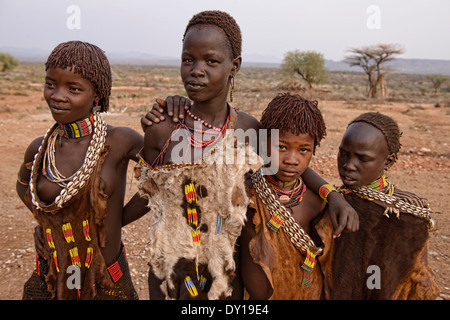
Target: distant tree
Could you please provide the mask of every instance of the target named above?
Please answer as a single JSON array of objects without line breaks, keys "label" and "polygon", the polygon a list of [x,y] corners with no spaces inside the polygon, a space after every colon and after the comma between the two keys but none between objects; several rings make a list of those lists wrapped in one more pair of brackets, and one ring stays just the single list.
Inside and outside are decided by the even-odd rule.
[{"label": "distant tree", "polygon": [[432,82],[432,85],[434,89],[434,95],[437,95],[437,93],[443,83],[445,83],[449,78],[445,76],[435,74],[437,75],[428,75],[427,78],[428,79]]},{"label": "distant tree", "polygon": [[385,74],[392,69],[386,66],[386,62],[392,61],[396,55],[404,53],[404,49],[398,44],[377,44],[379,45],[366,46],[359,48],[352,48],[347,50],[353,54],[345,57],[344,62],[352,66],[358,66],[362,68],[368,77],[369,90],[368,91],[368,97],[373,98],[377,96],[377,90],[380,85],[380,97],[385,98],[386,96],[386,89]]},{"label": "distant tree", "polygon": [[298,50],[290,51],[285,54],[281,67],[281,72],[285,75],[291,77],[295,75],[300,76],[303,80],[307,82],[309,89],[312,89],[313,84],[318,84],[328,81],[328,76],[327,71],[324,66],[325,61],[323,55],[317,52],[311,51],[302,52]]},{"label": "distant tree", "polygon": [[8,53],[0,52],[0,72],[10,71],[14,69],[15,67],[19,65],[19,61],[9,54]]}]

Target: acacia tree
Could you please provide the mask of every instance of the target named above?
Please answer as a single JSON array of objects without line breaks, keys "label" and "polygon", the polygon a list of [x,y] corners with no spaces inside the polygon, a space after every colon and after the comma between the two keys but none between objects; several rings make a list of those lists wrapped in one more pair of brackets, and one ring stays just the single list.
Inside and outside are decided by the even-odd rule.
[{"label": "acacia tree", "polygon": [[432,82],[432,85],[434,89],[434,95],[436,96],[442,84],[446,82],[449,78],[445,76],[437,74],[433,75],[428,75],[427,78],[428,79]]},{"label": "acacia tree", "polygon": [[385,74],[392,69],[388,67],[387,68],[386,63],[395,59],[396,55],[404,53],[404,49],[398,44],[377,44],[379,45],[366,46],[359,48],[352,48],[347,50],[353,54],[345,57],[344,62],[352,66],[358,66],[362,68],[368,77],[369,90],[368,91],[368,97],[373,98],[377,96],[377,90],[380,85],[380,97],[385,98],[386,96],[386,89]]},{"label": "acacia tree", "polygon": [[303,80],[307,82],[309,89],[312,89],[313,84],[319,84],[327,81],[328,76],[327,71],[324,66],[325,61],[323,55],[317,52],[311,51],[302,52],[298,50],[293,50],[295,51],[290,51],[285,54],[283,61],[281,65],[281,70],[283,74],[288,76],[299,75]]}]

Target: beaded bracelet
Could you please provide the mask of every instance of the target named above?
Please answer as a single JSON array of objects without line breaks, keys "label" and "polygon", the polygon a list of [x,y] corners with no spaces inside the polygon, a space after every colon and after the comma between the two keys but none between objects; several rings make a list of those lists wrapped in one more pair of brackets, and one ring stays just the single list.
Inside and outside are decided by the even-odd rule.
[{"label": "beaded bracelet", "polygon": [[17,179],[18,182],[23,185],[28,186],[29,184],[29,180],[26,180],[21,177],[20,174],[18,174]]},{"label": "beaded bracelet", "polygon": [[327,198],[329,194],[333,191],[337,191],[335,187],[329,184],[323,184],[319,189],[319,194],[321,198],[327,202],[328,202]]}]

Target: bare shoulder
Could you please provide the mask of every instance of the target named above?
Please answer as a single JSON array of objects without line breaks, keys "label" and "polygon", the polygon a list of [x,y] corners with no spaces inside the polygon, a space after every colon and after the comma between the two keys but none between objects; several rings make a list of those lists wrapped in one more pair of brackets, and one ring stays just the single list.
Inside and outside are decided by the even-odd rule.
[{"label": "bare shoulder", "polygon": [[32,141],[25,152],[24,159],[24,163],[30,162],[33,161],[35,155],[38,151],[40,146],[41,145],[44,138],[44,136],[41,136]]},{"label": "bare shoulder", "polygon": [[245,112],[241,111],[237,111],[237,119],[236,128],[240,128],[245,130],[250,129],[255,129],[255,130],[259,129],[259,122],[256,118]]},{"label": "bare shoulder", "polygon": [[108,124],[108,128],[107,135],[108,135],[115,138],[120,138],[133,140],[142,138],[143,140],[143,136],[135,130],[131,128],[127,127],[117,127],[109,125]]},{"label": "bare shoulder", "polygon": [[322,212],[326,205],[326,203],[321,197],[311,190],[311,189],[307,188],[303,197],[303,201],[307,206],[307,207],[311,208],[311,212],[316,216],[320,214]]},{"label": "bare shoulder", "polygon": [[143,145],[143,136],[133,129],[126,127],[116,127],[108,125],[107,138],[110,142],[110,143],[114,143],[114,147],[119,143],[123,144],[126,146],[132,146],[136,144],[140,144]]},{"label": "bare shoulder", "polygon": [[122,154],[125,158],[134,159],[136,155],[143,146],[144,142],[144,137],[133,129],[126,127],[116,127],[108,125],[108,129],[106,139],[107,143],[111,146],[111,152],[118,153]]}]

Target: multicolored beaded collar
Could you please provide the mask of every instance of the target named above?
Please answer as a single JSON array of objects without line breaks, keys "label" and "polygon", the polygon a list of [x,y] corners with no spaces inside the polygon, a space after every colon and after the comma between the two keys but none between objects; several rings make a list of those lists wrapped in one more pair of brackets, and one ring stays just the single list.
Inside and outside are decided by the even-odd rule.
[{"label": "multicolored beaded collar", "polygon": [[93,124],[94,122],[94,114],[91,114],[91,116],[83,120],[72,123],[66,124],[58,123],[60,129],[64,132],[63,136],[68,139],[79,138],[90,135],[93,132],[94,128]]},{"label": "multicolored beaded collar", "polygon": [[[363,187],[364,188],[370,189],[380,193],[391,195],[394,193],[394,189],[395,189],[394,185],[386,180],[386,176],[382,175],[381,177],[374,181]],[[345,194],[352,192],[356,192],[357,194],[356,190],[346,188],[346,187],[343,186],[339,188],[340,192],[341,192]],[[368,200],[373,201],[373,198],[367,197],[363,197]]]},{"label": "multicolored beaded collar", "polygon": [[367,185],[366,187],[377,191],[385,193],[391,191],[389,190],[392,186],[393,185],[386,181],[386,179],[385,175],[382,175],[380,178]]},{"label": "multicolored beaded collar", "polygon": [[289,183],[284,183],[284,187],[288,186],[293,185],[292,189],[288,191],[281,190],[278,186],[279,181],[276,177],[271,175],[267,175],[266,177],[268,181],[271,188],[278,198],[279,201],[287,208],[293,207],[301,202],[304,193],[306,189],[306,185],[303,182],[301,177]]},{"label": "multicolored beaded collar", "polygon": [[349,189],[344,186],[339,188],[339,191],[345,194],[353,193],[364,199],[375,202],[385,208],[383,215],[389,218],[389,214],[394,213],[397,218],[400,219],[400,212],[408,213],[419,218],[427,220],[427,226],[430,231],[436,230],[436,223],[431,217],[431,210],[426,199],[421,198],[415,194],[397,189],[395,187],[392,183],[386,181],[384,174],[383,176],[368,185],[355,189]]}]

